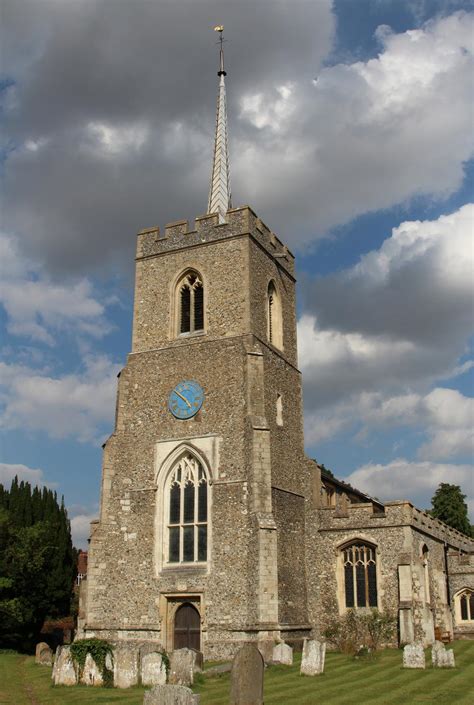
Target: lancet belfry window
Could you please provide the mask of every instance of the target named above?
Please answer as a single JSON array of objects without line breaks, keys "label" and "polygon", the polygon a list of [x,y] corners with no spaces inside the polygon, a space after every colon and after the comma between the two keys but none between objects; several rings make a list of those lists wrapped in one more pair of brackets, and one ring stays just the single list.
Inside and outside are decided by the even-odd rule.
[{"label": "lancet belfry window", "polygon": [[467,589],[458,595],[456,599],[459,600],[459,609],[461,621],[474,621],[474,591]]},{"label": "lancet belfry window", "polygon": [[267,297],[267,337],[270,343],[281,349],[283,348],[282,316],[280,299],[274,283],[270,282],[268,286]]},{"label": "lancet belfry window", "polygon": [[185,454],[176,464],[172,470],[168,483],[168,523],[167,527],[168,537],[168,563],[192,563],[203,562],[207,561],[208,515],[208,484],[206,474],[202,466],[196,458],[190,454]]},{"label": "lancet belfry window", "polygon": [[194,272],[188,272],[179,283],[178,288],[179,302],[178,300],[179,316],[179,323],[178,330],[179,334],[192,333],[204,330],[204,293],[203,284],[198,274]]},{"label": "lancet belfry window", "polygon": [[345,602],[347,608],[358,607],[377,607],[376,562],[376,554],[375,547],[361,542],[355,542],[343,549],[344,576],[345,588]]}]

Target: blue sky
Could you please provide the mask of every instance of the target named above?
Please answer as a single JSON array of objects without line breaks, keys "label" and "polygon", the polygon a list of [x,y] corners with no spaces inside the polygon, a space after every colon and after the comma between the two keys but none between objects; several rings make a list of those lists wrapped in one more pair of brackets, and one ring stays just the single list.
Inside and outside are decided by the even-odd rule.
[{"label": "blue sky", "polygon": [[84,546],[90,520],[98,513],[102,443],[112,429],[117,375],[130,348],[135,234],[141,228],[203,213],[207,203],[217,86],[214,23],[225,24],[231,167],[234,205],[249,203],[297,255],[300,366],[303,370],[307,451],[339,476],[382,499],[411,498],[423,509],[442,480],[461,485],[474,511],[472,463],[472,402],[473,200],[472,82],[474,9],[472,3],[435,0],[331,0],[285,2],[147,1],[103,0],[56,3],[52,0],[6,0],[3,11],[4,41],[2,176],[4,199],[0,246],[3,265],[0,313],[2,361],[0,365],[1,480],[8,484],[12,475],[53,486],[66,498],[77,543]]}]

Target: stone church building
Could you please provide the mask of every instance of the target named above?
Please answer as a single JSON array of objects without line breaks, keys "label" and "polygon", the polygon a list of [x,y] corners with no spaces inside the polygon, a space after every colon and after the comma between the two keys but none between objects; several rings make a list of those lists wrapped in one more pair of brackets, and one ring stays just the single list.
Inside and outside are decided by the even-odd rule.
[{"label": "stone church building", "polygon": [[249,640],[263,648],[276,640],[298,643],[306,636],[319,636],[331,619],[352,607],[362,611],[375,607],[398,616],[398,640],[432,642],[436,632],[474,637],[474,541],[403,501],[381,503],[323,472],[304,452],[301,374],[297,366],[294,256],[249,206],[231,208],[230,195],[223,53],[221,47],[215,147],[208,212],[190,224],[184,220],[138,232],[132,350],[119,377],[114,431],[104,446],[100,518],[92,524],[87,578],[82,581],[78,636],[95,636],[120,641],[154,641],[169,651],[186,645],[203,651],[205,659],[227,657]]}]

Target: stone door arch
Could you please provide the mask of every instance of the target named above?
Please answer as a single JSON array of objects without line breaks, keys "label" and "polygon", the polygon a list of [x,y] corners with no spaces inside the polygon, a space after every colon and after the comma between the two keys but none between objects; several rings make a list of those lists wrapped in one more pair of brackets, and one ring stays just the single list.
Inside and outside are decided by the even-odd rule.
[{"label": "stone door arch", "polygon": [[191,648],[199,651],[201,638],[201,624],[200,615],[197,609],[191,603],[185,602],[176,610],[174,618],[174,630],[173,649],[187,648]]}]

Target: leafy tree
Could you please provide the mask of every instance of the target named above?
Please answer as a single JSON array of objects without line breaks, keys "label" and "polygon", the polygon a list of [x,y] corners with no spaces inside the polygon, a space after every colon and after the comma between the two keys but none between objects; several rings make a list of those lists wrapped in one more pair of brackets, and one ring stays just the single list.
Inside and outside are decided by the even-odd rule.
[{"label": "leafy tree", "polygon": [[59,506],[56,494],[47,488],[31,490],[31,485],[15,478],[9,492],[0,484],[0,645],[27,648],[35,642],[46,616],[59,617],[69,613],[76,565],[76,553],[72,545],[69,520],[63,502]]},{"label": "leafy tree", "polygon": [[447,483],[441,483],[437,489],[431,501],[432,505],[431,515],[468,536],[472,536],[471,527],[468,517],[468,508],[465,501],[466,497],[462,492],[460,486]]}]

